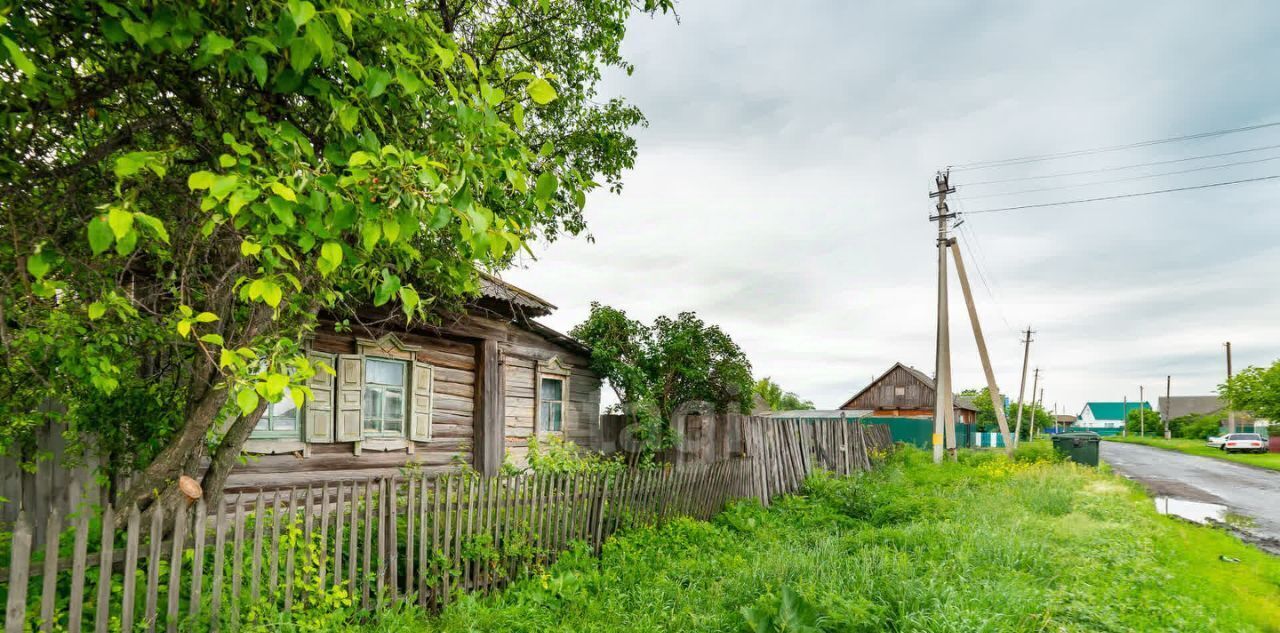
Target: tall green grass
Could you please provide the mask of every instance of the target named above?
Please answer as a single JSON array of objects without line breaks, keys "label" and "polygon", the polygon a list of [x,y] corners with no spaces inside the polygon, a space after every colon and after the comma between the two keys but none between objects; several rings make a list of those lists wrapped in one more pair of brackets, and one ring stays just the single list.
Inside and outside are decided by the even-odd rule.
[{"label": "tall green grass", "polygon": [[565,557],[539,577],[519,582],[494,597],[464,597],[436,617],[409,610],[382,614],[369,631],[1132,631],[1280,631],[1280,562],[1223,533],[1157,515],[1149,499],[1131,485],[1097,471],[1058,461],[1052,454],[1021,454],[1014,460],[997,453],[965,453],[958,462],[936,466],[919,450],[898,451],[878,472],[847,478],[816,475],[801,494],[783,498],[767,510],[754,503],[738,503],[710,523],[681,519],[661,527],[631,531],[610,540],[598,561],[583,549]]}]

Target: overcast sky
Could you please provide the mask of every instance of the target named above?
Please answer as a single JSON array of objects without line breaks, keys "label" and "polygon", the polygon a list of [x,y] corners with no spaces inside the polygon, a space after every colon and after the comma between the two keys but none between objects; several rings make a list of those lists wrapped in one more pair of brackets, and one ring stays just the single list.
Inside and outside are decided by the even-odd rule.
[{"label": "overcast sky", "polygon": [[[669,17],[633,19],[623,50],[636,67],[634,76],[611,75],[605,90],[625,96],[644,111],[651,125],[636,132],[640,155],[621,195],[594,194],[587,209],[594,244],[582,238],[545,245],[506,278],[561,306],[546,322],[565,331],[583,319],[595,299],[644,320],[689,309],[724,328],[747,352],[757,376],[767,375],[823,408],[834,408],[897,360],[933,373],[936,281],[936,227],[928,221],[933,173],[946,165],[1075,150],[1279,121],[1280,7],[1268,2],[1078,2],[922,3],[701,1],[681,3],[679,23]],[[1021,359],[1019,328],[1033,326],[1032,365],[1042,368],[1046,405],[1077,414],[1086,400],[1136,399],[1143,384],[1151,401],[1172,373],[1174,394],[1209,394],[1225,373],[1223,342],[1232,340],[1237,368],[1280,357],[1280,180],[1072,206],[969,216],[959,232],[1001,391],[1016,397]],[[1280,126],[1246,133],[1001,168],[955,171],[959,211],[1143,191],[1280,174],[1280,160],[1128,182],[998,197],[978,196],[1280,156],[1278,149],[1097,175],[971,186],[973,182],[1075,171],[1280,145]],[[982,373],[953,269],[951,326],[956,387],[982,386]]]}]

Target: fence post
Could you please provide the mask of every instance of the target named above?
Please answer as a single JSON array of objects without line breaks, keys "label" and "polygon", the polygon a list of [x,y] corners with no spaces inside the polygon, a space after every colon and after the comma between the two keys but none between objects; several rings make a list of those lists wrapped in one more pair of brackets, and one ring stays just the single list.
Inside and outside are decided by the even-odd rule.
[{"label": "fence post", "polygon": [[5,629],[6,633],[22,633],[26,614],[26,598],[28,586],[30,558],[32,542],[32,530],[25,509],[20,512],[12,534],[11,554]]}]

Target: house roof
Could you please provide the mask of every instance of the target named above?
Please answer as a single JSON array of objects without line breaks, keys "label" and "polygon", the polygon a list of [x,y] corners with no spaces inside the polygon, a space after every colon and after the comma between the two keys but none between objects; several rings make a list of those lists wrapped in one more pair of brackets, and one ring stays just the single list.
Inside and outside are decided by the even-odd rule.
[{"label": "house roof", "polygon": [[480,294],[481,298],[510,304],[514,313],[522,313],[530,317],[545,316],[557,309],[555,305],[536,295],[490,274],[481,273],[480,288]]},{"label": "house roof", "polygon": [[1160,411],[1171,419],[1189,415],[1205,415],[1220,412],[1226,408],[1226,402],[1216,395],[1205,395],[1203,396],[1180,396],[1166,397],[1162,396],[1157,399]]},{"label": "house roof", "polygon": [[[841,407],[846,407],[886,377],[896,369],[901,368],[925,385],[929,389],[936,392],[935,382],[931,377],[917,369],[896,361],[892,366],[859,391],[849,398]],[[956,408],[968,410],[978,411],[971,398],[957,395],[952,397]]]},{"label": "house roof", "polygon": [[[1140,408],[1139,403],[1135,402],[1123,403],[1125,402],[1087,402],[1082,410],[1081,415],[1083,415],[1085,409],[1091,410],[1095,419],[1104,420],[1123,420],[1127,410],[1137,410]],[[1142,402],[1140,407],[1148,410],[1152,410],[1151,405],[1147,402]]]}]

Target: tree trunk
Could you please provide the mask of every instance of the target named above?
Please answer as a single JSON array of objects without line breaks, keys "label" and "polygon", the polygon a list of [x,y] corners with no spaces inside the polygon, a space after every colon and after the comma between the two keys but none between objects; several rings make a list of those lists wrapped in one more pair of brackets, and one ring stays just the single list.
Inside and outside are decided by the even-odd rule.
[{"label": "tree trunk", "polygon": [[[177,480],[199,449],[227,399],[227,392],[225,388],[211,386],[187,417],[181,431],[160,453],[152,463],[138,473],[127,489],[122,492],[117,500],[116,508],[128,508],[132,506],[146,509],[169,488],[174,488]],[[120,519],[126,518],[127,512],[120,512]]]},{"label": "tree trunk", "polygon": [[205,472],[201,483],[206,504],[210,507],[219,507],[227,478],[239,459],[244,445],[268,405],[263,399],[251,414],[238,417],[232,424],[218,445]]}]

